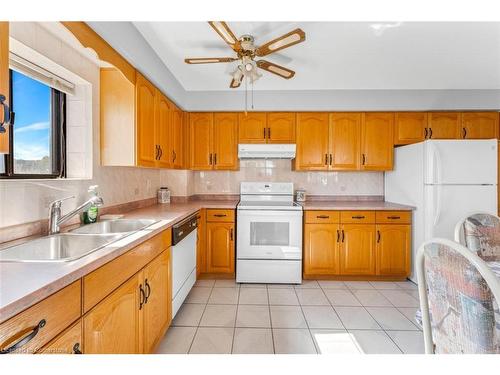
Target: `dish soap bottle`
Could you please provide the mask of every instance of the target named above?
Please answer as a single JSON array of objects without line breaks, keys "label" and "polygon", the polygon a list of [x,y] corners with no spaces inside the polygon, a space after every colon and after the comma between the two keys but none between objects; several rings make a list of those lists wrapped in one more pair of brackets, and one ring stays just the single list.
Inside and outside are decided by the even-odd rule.
[{"label": "dish soap bottle", "polygon": [[[83,220],[84,224],[96,223],[98,216],[98,206],[94,204],[91,204],[87,210],[83,212]],[[98,185],[93,185],[89,187],[88,192],[89,192],[91,196],[97,196],[97,191]]]}]

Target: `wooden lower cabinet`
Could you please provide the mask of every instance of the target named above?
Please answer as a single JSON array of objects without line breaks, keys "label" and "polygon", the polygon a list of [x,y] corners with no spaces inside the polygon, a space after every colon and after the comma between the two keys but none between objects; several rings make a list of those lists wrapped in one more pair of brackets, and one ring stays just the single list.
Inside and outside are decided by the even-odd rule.
[{"label": "wooden lower cabinet", "polygon": [[411,241],[411,225],[387,224],[385,225],[377,225],[376,230],[376,245],[377,261],[376,274],[388,276],[406,276],[410,273]]},{"label": "wooden lower cabinet", "polygon": [[234,230],[235,226],[234,223],[216,222],[208,222],[206,228],[206,236],[207,266],[207,273],[221,273],[234,274],[235,264],[234,256],[235,250],[234,244],[235,235]]},{"label": "wooden lower cabinet", "polygon": [[304,274],[317,275],[339,274],[339,244],[340,230],[338,224],[309,224],[305,226],[304,237]]},{"label": "wooden lower cabinet", "polygon": [[197,240],[196,244],[197,248],[197,267],[196,271],[197,277],[201,274],[206,272],[206,234],[206,209],[200,209],[197,219]]},{"label": "wooden lower cabinet", "polygon": [[374,275],[376,262],[375,243],[375,225],[371,224],[343,224],[341,231],[340,262],[340,275]]},{"label": "wooden lower cabinet", "polygon": [[79,321],[67,329],[48,344],[38,353],[42,354],[83,354],[84,350],[82,338],[82,321],[81,319],[77,320]]}]

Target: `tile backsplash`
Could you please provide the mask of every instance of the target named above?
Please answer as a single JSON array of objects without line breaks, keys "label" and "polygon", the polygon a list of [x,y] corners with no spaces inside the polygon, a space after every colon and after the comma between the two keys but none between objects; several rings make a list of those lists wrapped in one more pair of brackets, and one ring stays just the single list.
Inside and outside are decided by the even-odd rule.
[{"label": "tile backsplash", "polygon": [[292,171],[290,160],[241,160],[239,171],[194,171],[194,194],[238,194],[240,182],[245,181],[272,181],[293,182],[295,188],[304,188],[308,194],[319,195],[338,195],[342,196],[353,195],[384,196],[384,178],[382,172],[296,172]]}]

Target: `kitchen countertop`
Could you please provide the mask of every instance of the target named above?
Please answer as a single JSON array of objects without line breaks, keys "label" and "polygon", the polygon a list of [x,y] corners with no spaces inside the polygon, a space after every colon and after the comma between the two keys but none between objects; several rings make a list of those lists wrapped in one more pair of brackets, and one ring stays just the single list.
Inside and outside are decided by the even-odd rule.
[{"label": "kitchen countertop", "polygon": [[305,210],[382,210],[389,210],[389,211],[393,210],[408,211],[416,209],[412,206],[405,205],[384,201],[337,201],[329,200],[323,201],[317,200],[319,201],[307,201],[301,204]]},{"label": "kitchen countertop", "polygon": [[27,262],[23,263],[9,262],[0,262],[0,324],[6,320],[86,275],[105,264],[130,250],[136,246],[198,211],[202,208],[218,208],[235,209],[238,202],[221,200],[205,201],[200,200],[183,203],[175,203],[160,205],[155,205],[131,211],[124,214],[124,218],[139,218],[160,220],[158,222],[142,230],[122,238],[92,253],[74,261],[66,262]]}]

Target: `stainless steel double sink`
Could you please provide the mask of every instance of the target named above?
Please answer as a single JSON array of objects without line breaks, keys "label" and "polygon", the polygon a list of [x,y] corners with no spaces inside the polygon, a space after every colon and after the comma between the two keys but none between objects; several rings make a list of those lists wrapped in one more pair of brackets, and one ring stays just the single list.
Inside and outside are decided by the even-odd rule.
[{"label": "stainless steel double sink", "polygon": [[0,262],[65,262],[75,260],[94,252],[117,240],[147,227],[155,223],[155,220],[147,219],[117,219],[115,220],[106,220],[82,226],[67,233],[52,235],[0,250]]}]

